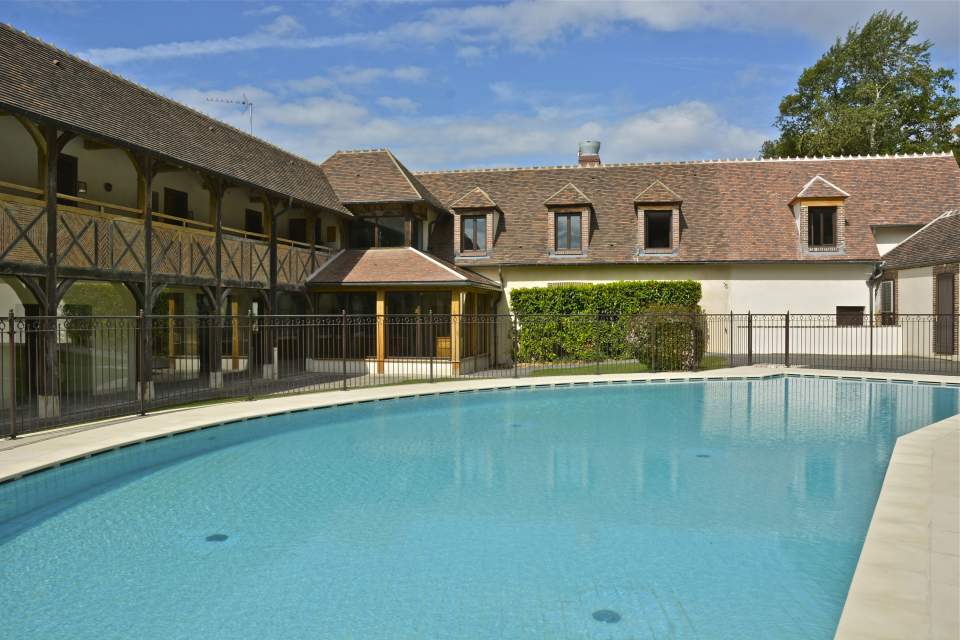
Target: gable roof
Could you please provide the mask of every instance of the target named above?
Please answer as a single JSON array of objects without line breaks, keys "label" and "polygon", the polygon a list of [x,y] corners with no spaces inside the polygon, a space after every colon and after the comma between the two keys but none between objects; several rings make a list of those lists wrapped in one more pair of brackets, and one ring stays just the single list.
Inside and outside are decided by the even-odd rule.
[{"label": "gable roof", "polygon": [[572,183],[568,183],[550,196],[544,201],[544,205],[548,206],[557,206],[583,204],[591,204],[591,200],[576,186]]},{"label": "gable roof", "polygon": [[639,203],[671,203],[682,202],[682,198],[657,178],[634,198],[634,202]]},{"label": "gable roof", "polygon": [[327,285],[365,287],[384,284],[395,285],[453,287],[477,287],[500,290],[499,284],[484,277],[411,247],[397,247],[395,248],[355,249],[343,250],[330,259],[309,278],[308,285],[320,286]]},{"label": "gable roof", "polygon": [[808,181],[794,199],[815,198],[847,198],[850,194],[833,184],[822,176],[818,174]]},{"label": "gable roof", "polygon": [[909,237],[884,256],[885,268],[892,269],[899,269],[960,262],[960,208],[945,212]]},{"label": "gable roof", "polygon": [[479,187],[475,187],[462,196],[450,204],[450,208],[455,209],[493,208],[497,205],[484,190]]},{"label": "gable roof", "polygon": [[338,197],[345,203],[392,203],[425,202],[441,210],[445,210],[444,205],[424,187],[420,180],[412,173],[387,149],[337,151],[321,164]]},{"label": "gable roof", "polygon": [[[663,163],[613,164],[587,168],[562,167],[417,173],[424,185],[445,202],[450,202],[477,185],[489,194],[509,221],[486,258],[471,258],[471,265],[588,263],[592,264],[758,262],[822,262],[839,261],[876,262],[880,259],[871,225],[921,225],[960,202],[960,168],[951,153],[925,155]],[[852,193],[845,203],[845,244],[842,252],[810,253],[802,241],[790,203],[799,187],[819,175],[833,184],[850,185]],[[636,255],[636,193],[658,179],[683,196],[682,235],[675,252],[668,255]],[[586,257],[570,258],[548,255],[548,217],[541,215],[544,201],[573,181],[591,194],[594,226]]]},{"label": "gable roof", "polygon": [[175,163],[206,171],[307,204],[350,215],[337,198],[321,168],[315,164],[111,73],[0,22],[0,109],[42,120],[123,146],[132,146],[155,154]]}]

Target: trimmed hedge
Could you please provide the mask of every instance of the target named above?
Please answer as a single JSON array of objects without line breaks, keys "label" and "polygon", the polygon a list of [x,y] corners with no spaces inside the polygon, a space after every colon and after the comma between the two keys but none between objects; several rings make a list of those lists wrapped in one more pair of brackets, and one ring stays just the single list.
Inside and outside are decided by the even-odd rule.
[{"label": "trimmed hedge", "polygon": [[[685,368],[696,365],[702,355],[704,336],[700,330],[650,331],[649,322],[641,322],[637,316],[646,312],[667,313],[682,316],[681,323],[692,323],[698,327],[703,324],[692,319],[700,317],[698,305],[701,297],[700,282],[686,281],[637,281],[555,287],[515,289],[511,295],[511,303],[519,325],[518,358],[524,362],[587,361],[618,359],[634,359],[663,368]],[[670,343],[657,350],[650,341],[654,335],[662,343],[669,335]],[[656,353],[677,354],[656,364]],[[657,326],[669,319],[656,320]]]},{"label": "trimmed hedge", "polygon": [[511,292],[511,305],[515,314],[521,316],[544,314],[553,315],[587,314],[620,315],[638,314],[655,307],[672,307],[693,311],[697,309],[702,295],[701,283],[690,280],[673,281],[629,281],[600,284],[582,284],[551,287],[521,288]]}]

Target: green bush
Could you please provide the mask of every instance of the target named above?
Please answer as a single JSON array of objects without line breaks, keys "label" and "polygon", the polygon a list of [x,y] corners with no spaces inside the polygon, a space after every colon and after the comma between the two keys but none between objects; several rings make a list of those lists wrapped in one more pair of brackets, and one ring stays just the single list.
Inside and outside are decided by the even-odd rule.
[{"label": "green bush", "polygon": [[661,307],[649,310],[644,314],[624,318],[625,338],[630,356],[648,365],[655,370],[696,370],[703,358],[706,341],[706,321],[701,311],[690,311],[677,307]]},{"label": "green bush", "polygon": [[697,312],[701,294],[700,282],[688,281],[638,281],[539,288],[515,289],[511,295],[511,303],[519,325],[518,358],[526,362],[551,362],[563,360],[587,361],[636,358],[636,345],[628,342],[627,333],[632,325],[627,319],[652,309],[671,309],[683,313]]}]

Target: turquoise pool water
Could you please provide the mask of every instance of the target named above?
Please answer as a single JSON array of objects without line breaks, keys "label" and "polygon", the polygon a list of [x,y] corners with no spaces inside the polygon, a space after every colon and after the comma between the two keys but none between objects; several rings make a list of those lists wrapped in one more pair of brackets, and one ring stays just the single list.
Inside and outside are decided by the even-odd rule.
[{"label": "turquoise pool water", "polygon": [[176,639],[417,638],[832,638],[896,436],[960,411],[958,388],[791,378],[751,381],[615,385],[474,393],[378,402],[248,421],[130,447],[0,485],[0,638],[152,638]]}]

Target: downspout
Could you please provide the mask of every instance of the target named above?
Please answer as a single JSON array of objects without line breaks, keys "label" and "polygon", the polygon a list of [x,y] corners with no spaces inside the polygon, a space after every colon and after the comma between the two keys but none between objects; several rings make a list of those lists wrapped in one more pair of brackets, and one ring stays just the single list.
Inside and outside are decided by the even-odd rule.
[{"label": "downspout", "polygon": [[883,276],[883,272],[886,262],[884,260],[879,262],[875,263],[873,272],[871,273],[866,281],[870,293],[869,304],[870,316],[873,317],[874,311],[874,294],[877,284]]}]

